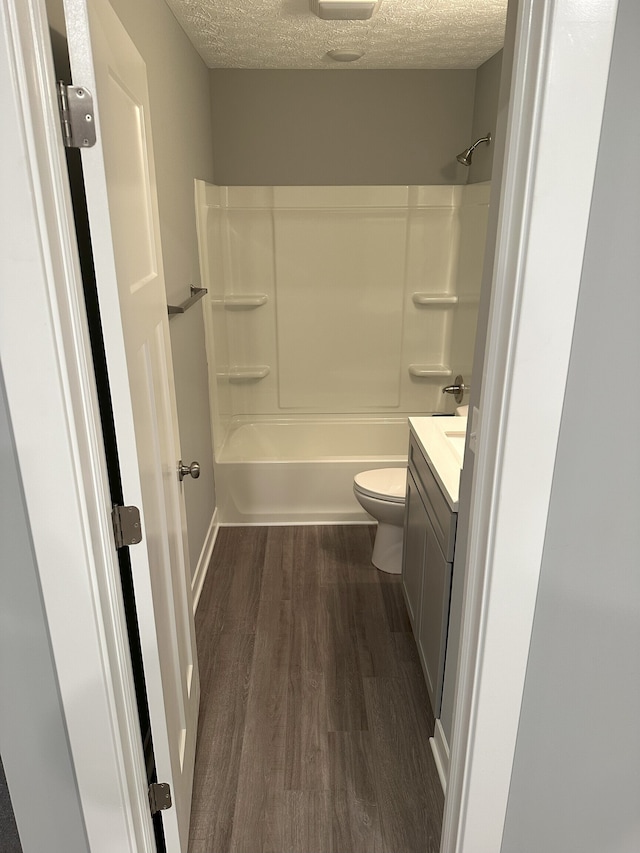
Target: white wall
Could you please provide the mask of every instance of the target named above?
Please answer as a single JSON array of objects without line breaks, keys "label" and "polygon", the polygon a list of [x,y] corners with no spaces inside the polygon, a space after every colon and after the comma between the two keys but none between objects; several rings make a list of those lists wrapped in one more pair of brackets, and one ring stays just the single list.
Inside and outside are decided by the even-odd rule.
[{"label": "white wall", "polygon": [[543,558],[539,590],[501,853],[636,853],[640,848],[640,729],[637,722],[640,705],[640,524],[640,451],[637,439],[640,405],[635,379],[640,359],[640,289],[637,282],[640,265],[640,188],[634,143],[640,135],[640,112],[634,107],[640,70],[637,36],[640,31],[640,7],[635,0],[620,0],[604,119]]}]

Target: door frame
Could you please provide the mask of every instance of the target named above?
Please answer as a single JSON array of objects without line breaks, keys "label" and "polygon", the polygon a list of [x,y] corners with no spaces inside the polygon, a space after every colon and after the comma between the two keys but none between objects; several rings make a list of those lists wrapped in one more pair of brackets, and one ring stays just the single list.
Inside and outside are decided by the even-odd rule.
[{"label": "door frame", "polygon": [[[0,101],[10,133],[3,134],[2,151],[5,199],[11,199],[12,216],[5,215],[0,240],[4,274],[0,297],[0,358],[58,685],[89,847],[92,853],[156,853],[117,558],[111,522],[111,501],[66,166],[55,96],[55,79],[44,0],[0,0],[0,40],[7,48]],[[7,778],[18,826],[37,817],[25,780]]]},{"label": "door frame", "polygon": [[[577,299],[617,5],[617,0],[602,0],[594,11],[591,0],[519,0],[515,39],[512,108],[507,131],[487,347],[483,371],[458,680],[442,851],[499,851],[505,817]],[[15,133],[2,135],[3,160],[13,163],[7,197],[16,198],[15,215],[0,237],[8,284],[0,289],[0,355],[49,630],[80,799],[92,853],[154,851],[117,563],[110,525],[110,501],[64,158],[54,97],[54,80],[44,0],[0,0],[0,37],[7,46],[13,82],[3,78],[0,102],[15,114]],[[16,797],[9,777],[18,826],[31,815],[32,804]],[[23,316],[38,333],[25,335]],[[29,253],[14,251],[28,240]]]},{"label": "door frame", "polygon": [[505,49],[505,62],[513,50],[510,97],[505,138],[496,140],[496,157],[502,157],[500,186],[492,186],[491,204],[499,200],[494,244],[486,243],[493,262],[485,260],[483,290],[490,286],[489,320],[483,365],[479,399],[472,392],[471,433],[475,432],[477,448],[471,478],[463,476],[461,487],[471,488],[465,582],[450,761],[441,849],[447,853],[494,853],[501,848],[533,622],[582,268],[612,48],[618,0],[603,0],[595,6],[588,0],[518,0]]}]

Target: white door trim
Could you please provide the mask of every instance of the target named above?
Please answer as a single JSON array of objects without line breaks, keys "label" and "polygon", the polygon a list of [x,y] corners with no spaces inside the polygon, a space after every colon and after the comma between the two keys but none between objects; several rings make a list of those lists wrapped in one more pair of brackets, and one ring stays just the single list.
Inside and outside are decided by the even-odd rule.
[{"label": "white door trim", "polygon": [[11,217],[6,216],[0,236],[4,276],[0,296],[0,356],[56,670],[83,816],[91,853],[153,853],[155,849],[116,554],[110,520],[110,499],[64,152],[62,147],[46,13],[43,0],[0,0],[0,41],[7,47],[8,75],[3,74],[0,99],[7,128],[2,140],[4,201],[11,200]]},{"label": "white door trim", "polygon": [[457,691],[454,711],[450,766],[441,849],[444,853],[497,853],[501,846],[533,620],[591,200],[617,6],[617,1],[520,0],[516,28],[513,76],[493,274],[491,303],[480,405],[478,447],[473,482]]},{"label": "white door trim", "polygon": [[[567,368],[616,8],[615,0],[561,2],[521,0],[517,33],[513,109],[509,124],[489,339],[485,364],[463,630],[442,851],[497,853],[502,836]],[[2,39],[9,49],[15,85],[2,87],[1,102],[16,106],[17,128],[2,137],[3,157],[14,157],[17,193],[18,165],[25,168],[33,190],[32,198],[15,197],[15,218],[0,236],[10,284],[0,289],[0,354],[74,765],[92,853],[152,851],[132,684],[108,513],[108,493],[64,164],[53,103],[53,80],[43,0],[0,0]],[[28,251],[15,251],[32,224]],[[21,318],[29,318],[28,335]]]}]

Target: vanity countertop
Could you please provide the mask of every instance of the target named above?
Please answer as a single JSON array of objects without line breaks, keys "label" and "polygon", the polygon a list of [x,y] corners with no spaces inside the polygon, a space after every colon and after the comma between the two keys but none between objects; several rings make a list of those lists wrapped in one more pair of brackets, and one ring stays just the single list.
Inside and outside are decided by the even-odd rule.
[{"label": "vanity countertop", "polygon": [[457,512],[458,508],[460,475],[463,459],[467,421],[467,417],[410,417],[408,423],[425,457],[427,464],[434,475],[451,510]]}]

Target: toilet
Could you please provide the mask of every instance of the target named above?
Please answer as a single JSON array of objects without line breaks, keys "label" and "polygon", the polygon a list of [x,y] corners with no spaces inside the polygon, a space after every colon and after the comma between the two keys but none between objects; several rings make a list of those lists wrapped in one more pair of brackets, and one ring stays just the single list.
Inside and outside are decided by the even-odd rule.
[{"label": "toilet", "polygon": [[364,509],[379,522],[372,555],[372,564],[382,571],[392,574],[400,574],[402,570],[402,562],[404,517],[407,475],[407,467],[369,470],[359,473],[354,477],[354,495]]}]

